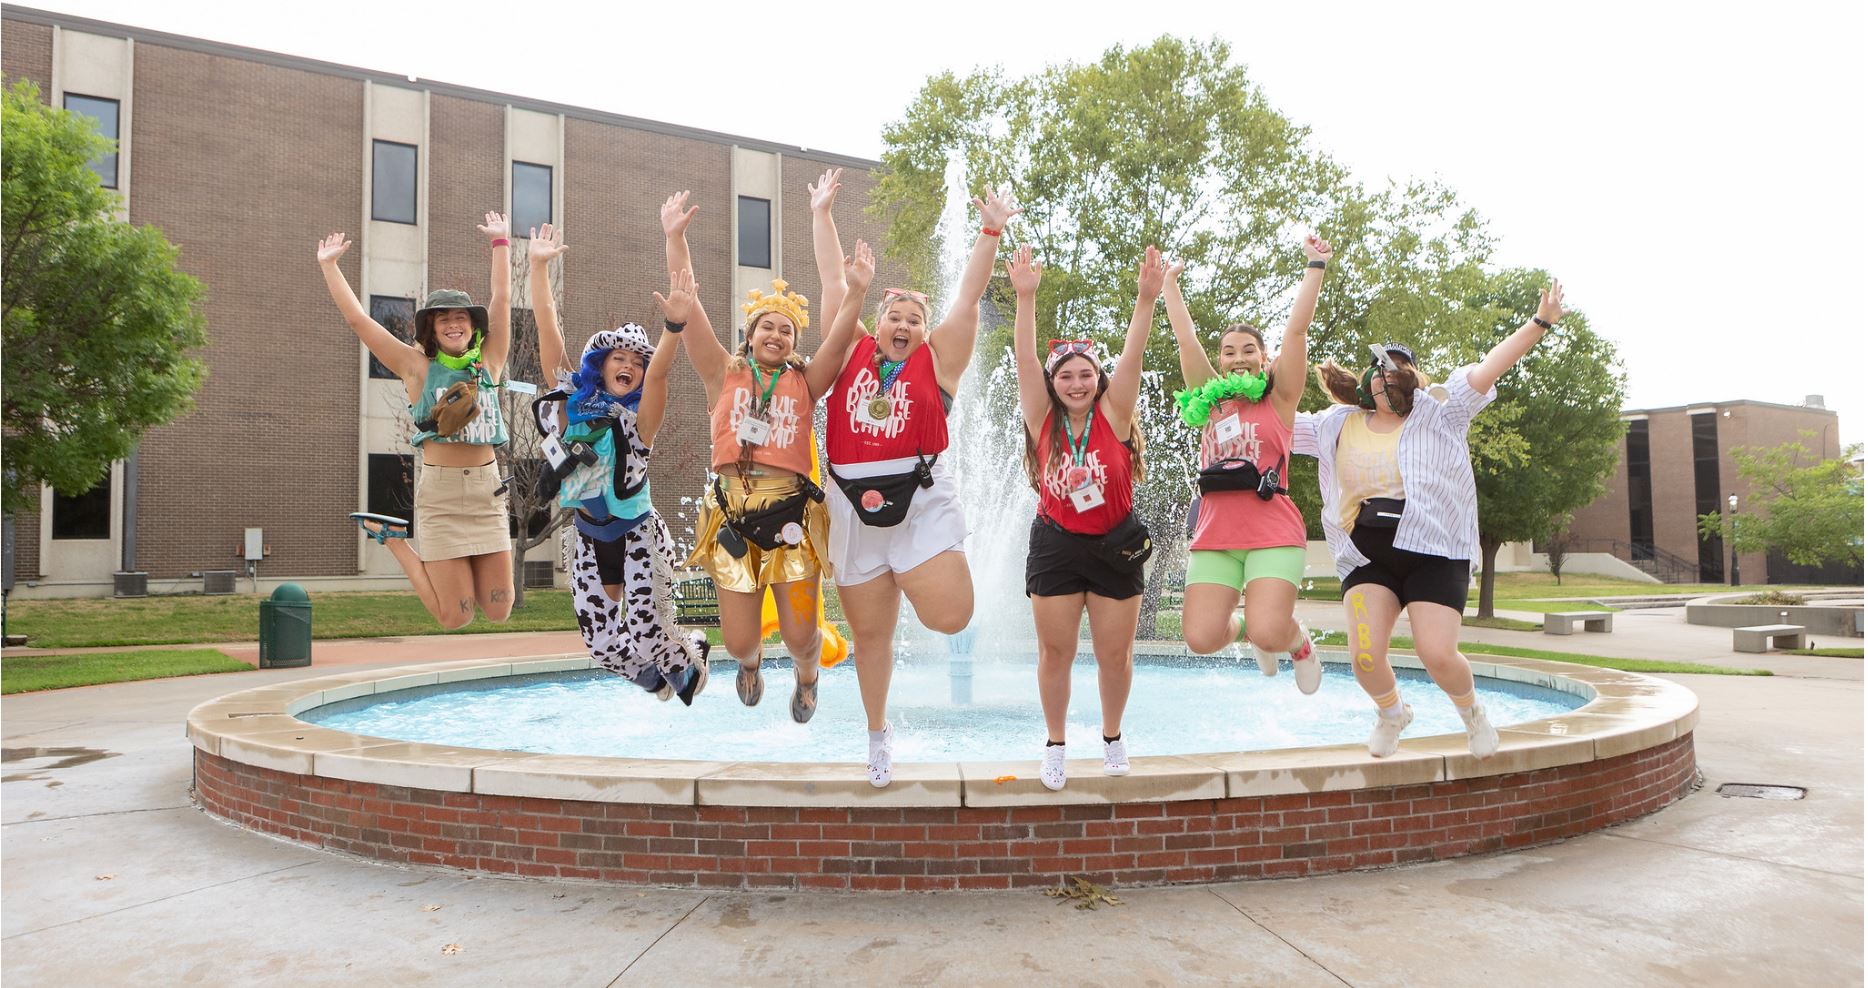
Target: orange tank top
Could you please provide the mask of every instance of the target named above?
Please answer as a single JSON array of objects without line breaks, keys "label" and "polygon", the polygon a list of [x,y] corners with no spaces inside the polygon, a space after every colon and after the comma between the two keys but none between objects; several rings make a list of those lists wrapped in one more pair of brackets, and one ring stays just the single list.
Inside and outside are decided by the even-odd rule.
[{"label": "orange tank top", "polygon": [[738,462],[741,452],[740,425],[749,415],[763,420],[770,427],[764,443],[753,447],[752,461],[756,464],[809,477],[811,468],[812,426],[812,405],[804,373],[795,367],[787,366],[773,385],[770,374],[761,369],[755,382],[753,366],[726,371],[720,395],[711,412],[712,467],[715,471]]}]

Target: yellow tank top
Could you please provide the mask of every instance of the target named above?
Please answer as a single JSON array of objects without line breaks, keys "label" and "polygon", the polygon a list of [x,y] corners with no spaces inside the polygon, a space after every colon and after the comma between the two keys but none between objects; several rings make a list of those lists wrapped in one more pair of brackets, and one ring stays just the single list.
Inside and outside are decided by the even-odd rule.
[{"label": "yellow tank top", "polygon": [[1368,413],[1356,412],[1348,416],[1338,439],[1335,468],[1339,494],[1338,500],[1339,520],[1344,531],[1352,531],[1362,503],[1372,498],[1405,498],[1398,458],[1398,442],[1401,428],[1385,434],[1368,429]]}]

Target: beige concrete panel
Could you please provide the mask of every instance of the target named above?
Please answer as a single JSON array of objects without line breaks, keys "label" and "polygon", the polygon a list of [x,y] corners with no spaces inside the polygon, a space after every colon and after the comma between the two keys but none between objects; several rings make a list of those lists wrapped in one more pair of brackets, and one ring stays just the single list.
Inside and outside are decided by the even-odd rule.
[{"label": "beige concrete panel", "polygon": [[870,786],[863,763],[741,763],[732,763],[697,779],[696,801],[701,805],[757,806],[842,806],[949,807],[962,805],[962,781],[960,767],[953,763],[895,763],[890,786],[880,789]]},{"label": "beige concrete panel", "polygon": [[1294,794],[1422,784],[1444,779],[1444,759],[1440,756],[1401,750],[1384,760],[1370,757],[1364,745],[1337,745],[1323,747],[1183,756],[1188,760],[1211,767],[1225,774],[1228,797]]},{"label": "beige concrete panel", "polygon": [[371,745],[393,743],[392,739],[383,739],[337,731],[306,725],[301,728],[258,732],[246,735],[223,735],[217,754],[228,760],[247,765],[304,775],[314,774],[314,755],[319,752],[350,750]]},{"label": "beige concrete panel", "polygon": [[487,764],[508,764],[538,757],[529,753],[453,747],[411,742],[396,742],[346,750],[315,752],[312,773],[321,777],[378,784],[455,792],[471,792],[474,768]]},{"label": "beige concrete panel", "polygon": [[729,763],[705,761],[635,760],[580,756],[540,755],[520,764],[490,764],[474,768],[473,791],[480,794],[588,801],[666,805],[694,805],[697,801],[697,778],[729,767]]},{"label": "beige concrete panel", "polygon": [[595,667],[596,663],[587,655],[568,654],[563,656],[535,658],[513,662],[511,675],[517,676],[552,672],[585,670]]},{"label": "beige concrete panel", "polygon": [[508,151],[511,160],[551,166],[554,172],[554,185],[561,180],[562,168],[559,133],[560,119],[557,115],[513,107],[508,110]]},{"label": "beige concrete panel", "polygon": [[131,78],[130,63],[132,42],[126,38],[116,38],[62,29],[57,32],[57,50],[55,61],[59,102],[65,93],[76,93],[127,102],[131,94]]},{"label": "beige concrete panel", "polygon": [[[1182,756],[1149,756],[1132,759],[1130,775],[1119,777],[1104,776],[1100,759],[1067,760],[1066,767],[1068,779],[1064,789],[1053,793],[1038,780],[1039,760],[962,763],[959,767],[964,781],[965,804],[970,807],[1149,802],[1225,798],[1227,774],[1210,765]],[[1000,782],[1006,776],[1016,777]]]},{"label": "beige concrete panel", "polygon": [[426,91],[371,83],[371,113],[368,125],[370,138],[393,141],[420,147],[425,141]]},{"label": "beige concrete panel", "polygon": [[1487,759],[1479,759],[1471,755],[1464,734],[1450,734],[1402,741],[1399,750],[1415,754],[1442,756],[1445,760],[1445,779],[1455,780],[1530,771],[1592,761],[1596,757],[1593,739],[1523,733],[1500,730],[1500,749]]}]

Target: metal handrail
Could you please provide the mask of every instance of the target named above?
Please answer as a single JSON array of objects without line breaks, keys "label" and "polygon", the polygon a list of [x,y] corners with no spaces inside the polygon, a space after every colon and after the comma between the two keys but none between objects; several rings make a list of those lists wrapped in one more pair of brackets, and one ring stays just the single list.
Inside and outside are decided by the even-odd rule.
[{"label": "metal handrail", "polygon": [[1668,583],[1697,583],[1701,577],[1697,561],[1690,561],[1650,543],[1633,543],[1606,537],[1570,539],[1567,544],[1570,551],[1607,551],[1618,558],[1631,563],[1641,561],[1653,563],[1662,581]]}]

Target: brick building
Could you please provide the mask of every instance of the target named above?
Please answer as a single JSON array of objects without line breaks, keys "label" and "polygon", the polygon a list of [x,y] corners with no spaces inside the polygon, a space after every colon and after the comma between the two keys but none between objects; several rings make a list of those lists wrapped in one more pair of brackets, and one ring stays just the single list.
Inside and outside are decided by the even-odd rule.
[{"label": "brick building", "polygon": [[[386,326],[406,319],[426,291],[449,286],[487,297],[487,245],[475,226],[490,208],[510,212],[516,233],[548,220],[567,230],[561,320],[573,351],[593,332],[630,320],[655,326],[651,290],[666,288],[658,207],[668,193],[689,188],[701,211],[688,232],[705,307],[731,346],[745,292],[780,276],[813,300],[820,294],[811,251],[807,184],[829,165],[847,168],[837,214],[844,239],[879,241],[881,228],[865,215],[872,161],[22,8],[7,6],[0,62],[6,80],[31,79],[50,103],[93,116],[120,149],[93,167],[122,195],[130,222],[157,226],[180,250],[180,268],[204,282],[208,377],[191,414],[146,434],[137,453],[91,492],[43,492],[38,513],[11,518],[15,591],[30,596],[108,594],[117,570],[144,570],[152,593],[200,589],[202,572],[245,569],[239,550],[248,528],[264,533],[259,581],[291,579],[322,589],[400,586],[400,570],[344,516],[362,506],[381,511],[408,504],[411,455],[402,387],[371,360],[329,299],[315,262],[315,243],[330,231],[347,231],[355,243],[340,264],[361,299]],[[652,473],[656,501],[673,525],[681,497],[696,494],[707,456],[704,395],[691,369],[677,368]],[[537,382],[536,360],[509,375]],[[512,256],[522,272],[526,241],[516,238]],[[515,311],[515,338],[531,325]],[[887,261],[879,279],[900,279]],[[517,286],[513,306],[529,304]]]},{"label": "brick building", "polygon": [[1699,539],[1698,517],[1711,512],[1729,513],[1732,495],[1737,496],[1741,511],[1753,496],[1748,483],[1739,479],[1732,451],[1742,447],[1769,448],[1793,441],[1802,442],[1814,457],[1834,459],[1840,452],[1837,413],[1822,406],[1820,396],[1812,396],[1802,407],[1744,400],[1665,408],[1624,410],[1622,417],[1628,426],[1620,460],[1601,497],[1577,512],[1570,528],[1575,552],[1609,552],[1668,582],[1732,583],[1734,575],[1748,583],[1859,583],[1862,572],[1833,565],[1819,569],[1795,565],[1774,554],[1746,553],[1734,560],[1723,539]]}]

